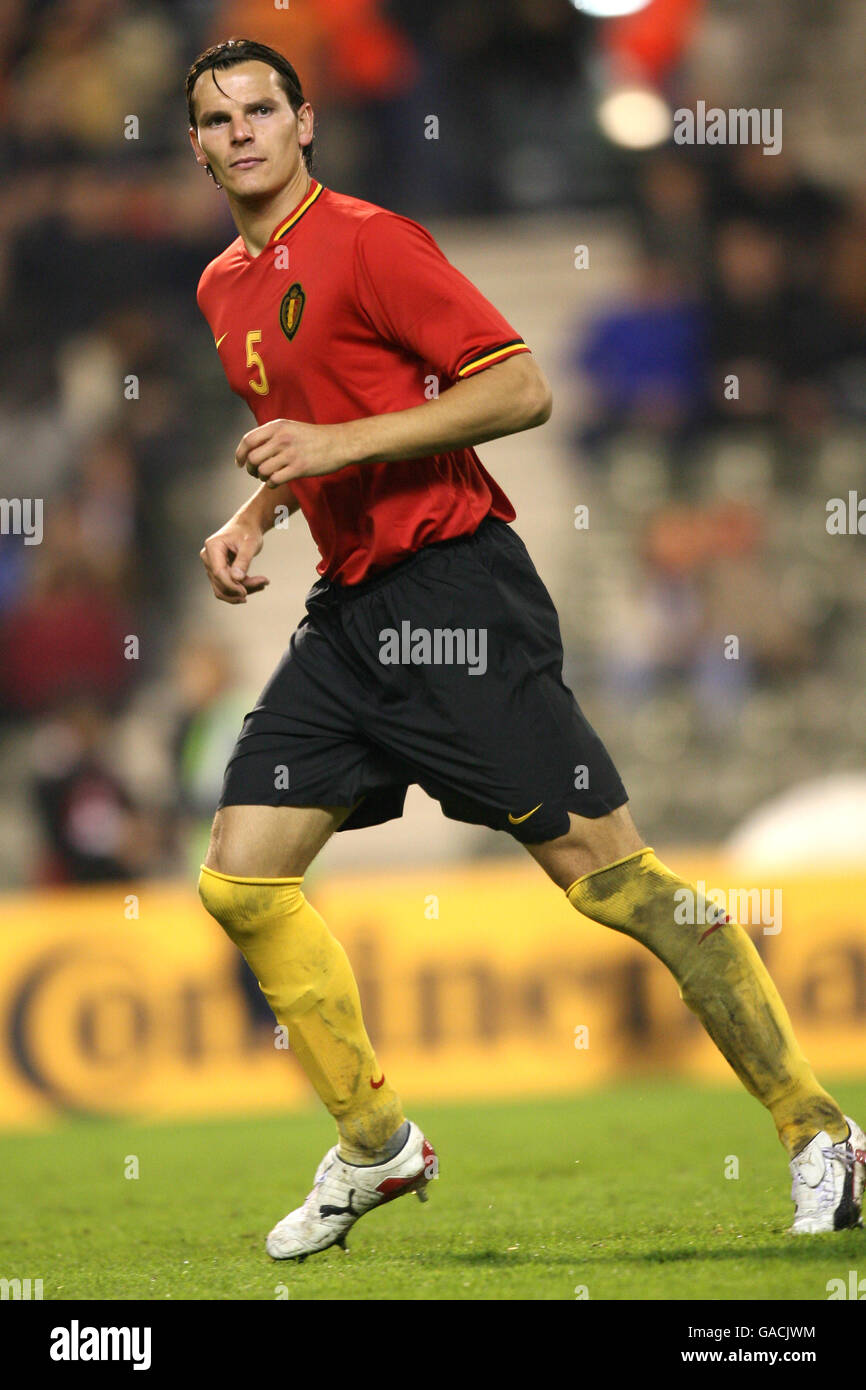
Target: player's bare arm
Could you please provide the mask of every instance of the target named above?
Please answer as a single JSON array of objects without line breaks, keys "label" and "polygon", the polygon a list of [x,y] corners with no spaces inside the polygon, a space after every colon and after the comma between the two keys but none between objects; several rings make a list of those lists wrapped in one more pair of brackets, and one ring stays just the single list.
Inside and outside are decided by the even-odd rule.
[{"label": "player's bare arm", "polygon": [[541,425],[551,416],[552,394],[545,376],[527,353],[492,366],[477,375],[457,382],[435,399],[413,408],[336,424],[320,425],[285,419],[272,420],[245,433],[236,450],[236,463],[272,488],[295,479],[334,473],[349,465],[418,458],[472,446]]},{"label": "player's bare arm", "polygon": [[264,575],[247,576],[249,566],[262,547],[267,531],[273,528],[278,510],[283,507],[289,515],[298,510],[298,501],[288,484],[273,488],[263,484],[226,524],[206,540],[200,554],[216,598],[232,604],[245,603],[248,595],[261,592],[270,582]]}]

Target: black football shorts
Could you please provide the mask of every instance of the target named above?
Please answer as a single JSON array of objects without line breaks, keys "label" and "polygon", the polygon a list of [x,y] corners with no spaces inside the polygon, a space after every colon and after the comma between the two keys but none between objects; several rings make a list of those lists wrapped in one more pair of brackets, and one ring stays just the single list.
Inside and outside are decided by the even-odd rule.
[{"label": "black football shorts", "polygon": [[562,679],[563,654],[557,612],[520,538],[508,523],[487,517],[474,534],[426,546],[407,559],[355,586],[340,586],[320,578],[306,598],[306,613],[254,709],[248,714],[227,767],[219,805],[353,806],[341,829],[361,828],[401,816],[408,785],[419,784],[449,818],[502,830],[524,843],[541,843],[567,833],[569,812],[595,819],[626,803],[628,797],[611,759]]}]

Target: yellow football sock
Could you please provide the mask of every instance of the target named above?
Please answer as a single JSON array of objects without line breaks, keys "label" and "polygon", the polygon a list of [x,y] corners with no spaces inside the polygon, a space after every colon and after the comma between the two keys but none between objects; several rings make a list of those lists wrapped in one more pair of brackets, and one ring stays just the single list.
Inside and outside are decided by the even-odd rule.
[{"label": "yellow football sock", "polygon": [[717,926],[711,921],[714,904],[710,903],[710,927],[678,924],[675,912],[684,899],[674,900],[676,891],[685,889],[694,895],[695,923],[704,921],[706,900],[694,887],[665,867],[649,846],[613,864],[579,878],[565,891],[570,903],[581,913],[642,943],[669,968],[678,984],[681,998],[697,1017],[744,1085],[771,1113],[781,1141],[791,1157],[823,1129],[835,1143],[847,1136],[849,1128],[836,1102],[818,1083],[798,1045],[783,1001],[748,935],[740,925],[730,922]]},{"label": "yellow football sock", "polygon": [[383,1075],[364,1027],[357,985],[345,951],[301,892],[302,878],[259,879],[230,876],[202,866],[198,891],[208,912],[219,922],[247,960],[278,1022],[286,1027],[290,1045],[312,1085],[337,1123],[340,1155],[349,1162],[371,1163],[388,1156],[388,1141],[405,1121],[400,1100]]}]

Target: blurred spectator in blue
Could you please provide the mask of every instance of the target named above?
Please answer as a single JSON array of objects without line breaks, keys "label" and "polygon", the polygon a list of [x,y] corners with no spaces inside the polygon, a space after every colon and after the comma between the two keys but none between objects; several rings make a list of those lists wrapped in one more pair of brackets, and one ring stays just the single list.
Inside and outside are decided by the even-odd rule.
[{"label": "blurred spectator in blue", "polygon": [[585,372],[591,389],[590,419],[581,430],[580,443],[597,463],[607,444],[625,431],[637,430],[675,442],[685,440],[704,415],[706,355],[706,326],[701,306],[669,259],[645,254],[638,263],[633,293],[630,297],[599,312],[574,346],[570,358],[570,369]]}]

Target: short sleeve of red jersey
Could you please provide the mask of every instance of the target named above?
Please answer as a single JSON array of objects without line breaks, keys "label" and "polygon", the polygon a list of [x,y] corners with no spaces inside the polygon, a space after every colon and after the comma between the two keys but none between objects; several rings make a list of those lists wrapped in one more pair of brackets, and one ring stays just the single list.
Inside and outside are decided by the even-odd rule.
[{"label": "short sleeve of red jersey", "polygon": [[516,354],[530,351],[524,340],[477,288],[448,261],[428,231],[409,219],[383,210],[364,220],[359,230],[355,258],[357,298],[360,306],[381,336],[411,352],[452,380],[467,377]]}]

